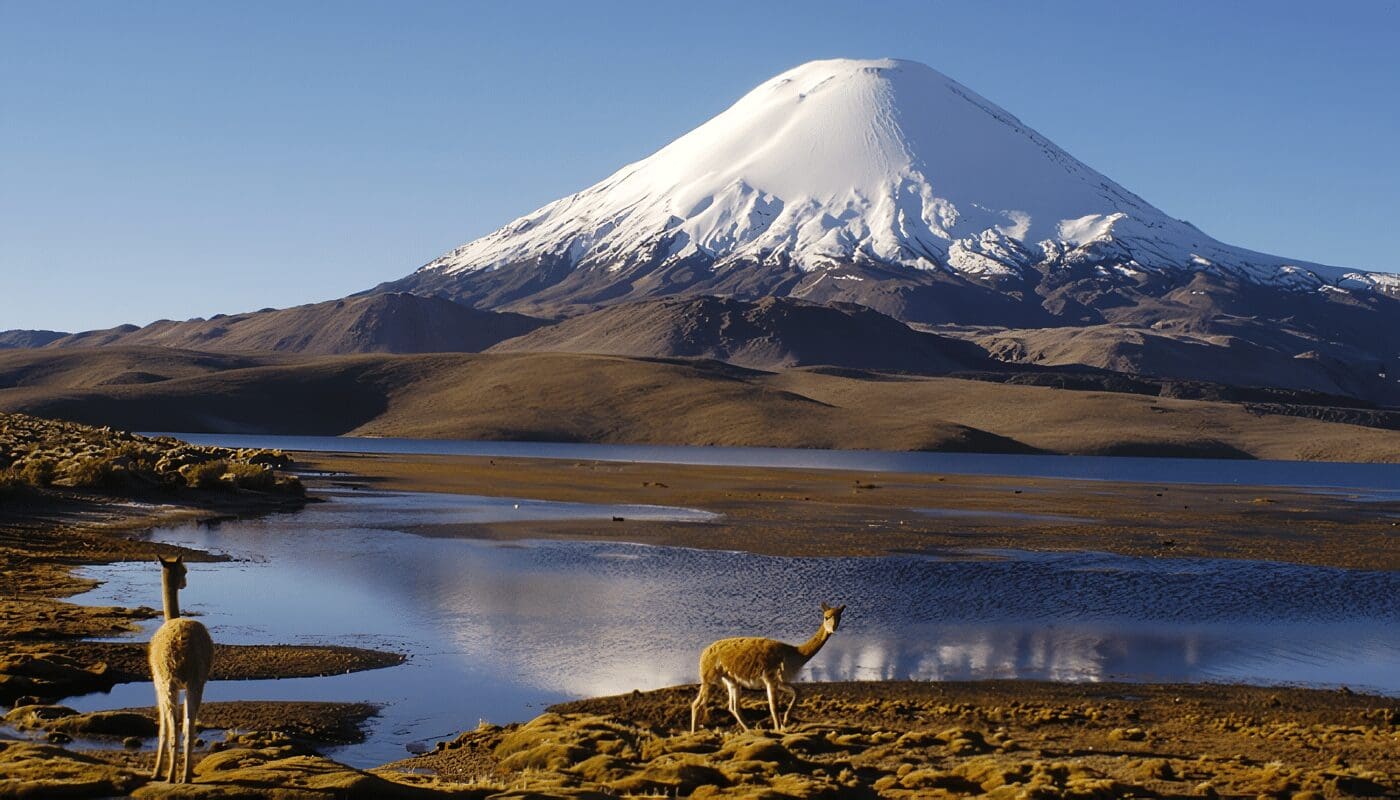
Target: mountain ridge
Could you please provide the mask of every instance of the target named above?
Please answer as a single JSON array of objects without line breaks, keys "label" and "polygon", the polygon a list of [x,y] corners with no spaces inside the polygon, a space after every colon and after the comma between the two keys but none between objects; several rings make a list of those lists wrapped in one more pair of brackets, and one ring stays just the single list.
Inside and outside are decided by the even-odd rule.
[{"label": "mountain ridge", "polygon": [[475,352],[548,323],[519,314],[474,309],[440,298],[402,293],[377,293],[280,309],[273,309],[181,321],[162,320],[143,327],[129,325],[71,334],[46,342],[43,347],[60,348],[151,345],[211,352],[281,352],[320,355],[363,353]]}]

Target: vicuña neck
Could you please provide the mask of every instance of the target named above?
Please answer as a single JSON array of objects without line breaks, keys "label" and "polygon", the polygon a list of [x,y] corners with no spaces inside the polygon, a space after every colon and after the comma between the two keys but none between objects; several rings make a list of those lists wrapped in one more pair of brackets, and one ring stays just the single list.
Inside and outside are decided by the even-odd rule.
[{"label": "vicu\u00f1a neck", "polygon": [[163,571],[163,596],[164,616],[166,620],[177,619],[180,615],[178,596],[178,587],[169,571]]},{"label": "vicu\u00f1a neck", "polygon": [[806,642],[797,648],[804,657],[809,660],[821,649],[831,634],[826,629],[825,624],[823,624],[816,634]]}]

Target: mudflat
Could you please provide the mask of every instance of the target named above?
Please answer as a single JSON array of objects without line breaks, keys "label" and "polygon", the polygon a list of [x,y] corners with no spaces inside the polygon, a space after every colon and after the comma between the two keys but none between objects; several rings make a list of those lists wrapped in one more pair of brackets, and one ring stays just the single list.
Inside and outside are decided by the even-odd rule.
[{"label": "mudflat", "polygon": [[301,453],[297,462],[310,469],[340,473],[334,483],[388,490],[442,492],[594,503],[653,504],[701,509],[723,515],[714,522],[675,524],[637,520],[504,523],[417,527],[415,534],[499,539],[569,538],[747,551],[770,555],[855,556],[910,552],[962,552],[993,549],[1090,550],[1142,556],[1240,558],[1366,569],[1400,570],[1400,502],[1378,502],[1338,494],[1244,486],[1127,483],[1032,478],[725,467],[509,458]]}]

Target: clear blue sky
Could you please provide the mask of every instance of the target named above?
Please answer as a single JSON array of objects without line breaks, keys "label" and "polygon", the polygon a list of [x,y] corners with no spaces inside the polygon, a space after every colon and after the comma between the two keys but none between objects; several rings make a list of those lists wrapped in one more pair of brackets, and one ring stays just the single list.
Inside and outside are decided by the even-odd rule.
[{"label": "clear blue sky", "polygon": [[721,110],[759,81],[814,58],[893,56],[923,61],[995,101],[1072,153],[1160,207],[1233,244],[1323,263],[1396,271],[1400,214],[1400,2],[1358,2],[726,2],[92,2],[0,1],[0,327],[80,329],[288,305],[342,296],[406,274],[431,258],[648,154]]}]

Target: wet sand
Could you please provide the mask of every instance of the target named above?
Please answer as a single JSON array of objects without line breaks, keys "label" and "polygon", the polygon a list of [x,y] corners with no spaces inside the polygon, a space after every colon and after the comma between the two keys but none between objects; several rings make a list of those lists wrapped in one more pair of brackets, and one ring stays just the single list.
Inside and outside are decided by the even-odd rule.
[{"label": "wet sand", "polygon": [[848,556],[997,549],[1105,551],[1136,556],[1239,558],[1365,569],[1400,570],[1400,502],[1363,502],[1340,495],[1261,487],[1126,483],[1007,477],[858,472],[835,470],[771,469],[506,458],[298,453],[303,468],[347,474],[307,482],[389,490],[443,492],[595,503],[645,503],[702,509],[724,515],[714,523],[651,523],[637,520],[506,523],[417,527],[415,534],[499,539],[567,538],[748,551],[769,555]]}]

